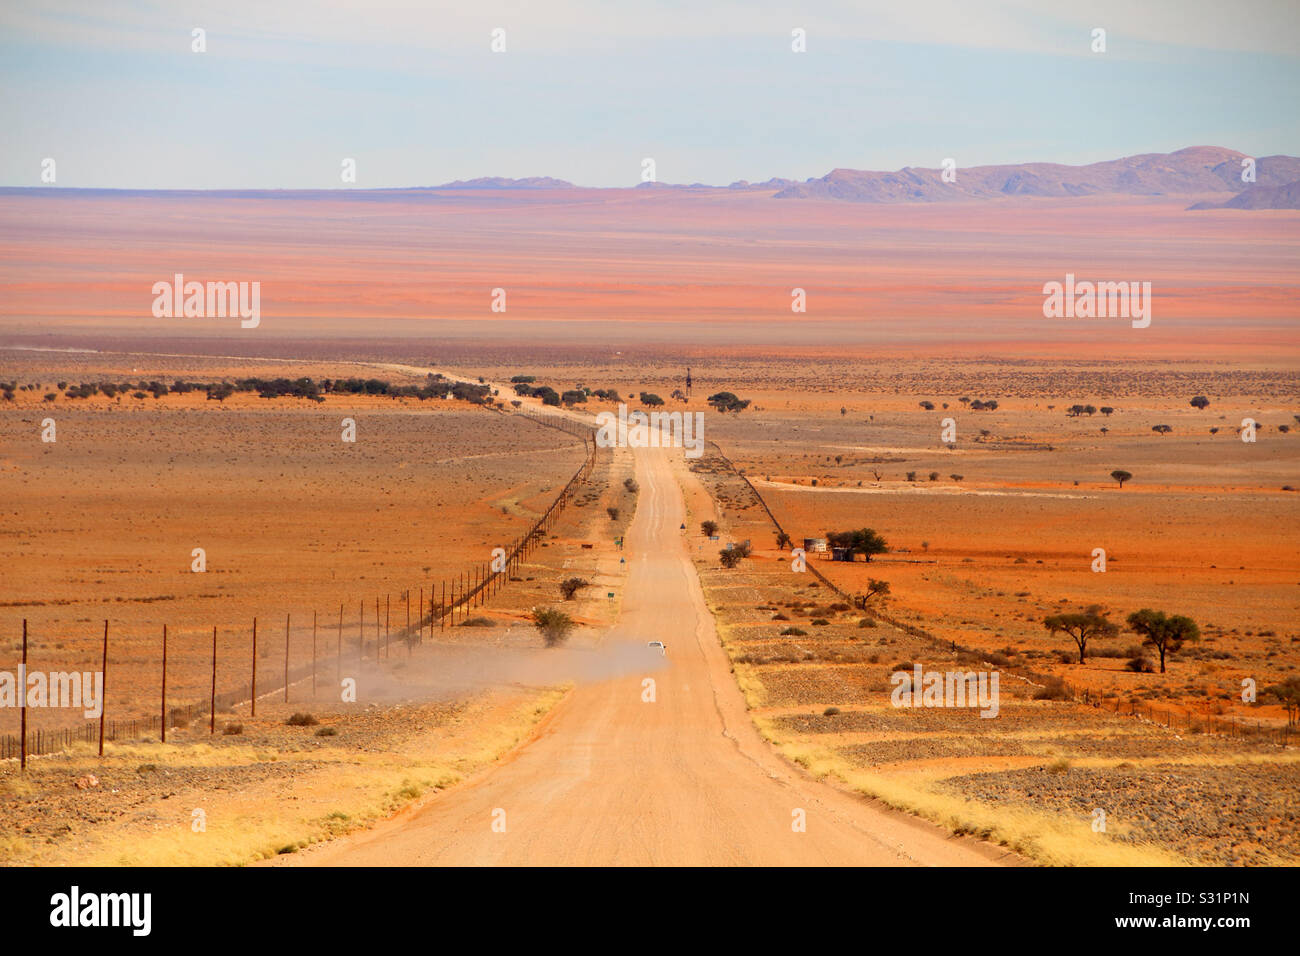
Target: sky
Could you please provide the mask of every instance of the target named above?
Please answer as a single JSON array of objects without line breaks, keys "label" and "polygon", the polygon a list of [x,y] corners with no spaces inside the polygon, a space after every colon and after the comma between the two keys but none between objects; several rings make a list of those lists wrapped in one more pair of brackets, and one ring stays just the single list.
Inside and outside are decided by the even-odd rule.
[{"label": "sky", "polygon": [[[422,186],[483,176],[552,176],[588,186],[635,186],[649,157],[659,181],[681,183],[818,177],[835,168],[937,167],[950,156],[961,166],[1038,161],[1081,163],[1197,145],[1226,146],[1254,156],[1300,153],[1300,3],[1295,0],[1003,0],[711,2],[707,0],[575,0],[541,3],[302,0],[2,0],[0,15],[0,186],[40,186],[44,160],[54,159],[55,186],[164,189],[347,188]],[[806,53],[792,51],[793,30],[806,30]],[[355,159],[356,183],[342,181],[343,160]],[[1092,51],[1097,28],[1105,30],[1105,52]],[[496,29],[504,30],[504,53],[491,49]],[[205,52],[193,51],[195,29],[204,30]]]}]

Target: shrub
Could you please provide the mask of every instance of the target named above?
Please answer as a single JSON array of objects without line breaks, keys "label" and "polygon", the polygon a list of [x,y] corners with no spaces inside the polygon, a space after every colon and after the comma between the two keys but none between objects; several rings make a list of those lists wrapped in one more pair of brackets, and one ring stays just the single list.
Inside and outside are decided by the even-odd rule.
[{"label": "shrub", "polygon": [[829,621],[824,618],[817,618],[811,621],[812,626],[829,626]]},{"label": "shrub", "polygon": [[337,736],[338,730],[332,726],[322,726],[316,731],[315,736],[322,737],[330,737]]},{"label": "shrub", "polygon": [[823,716],[835,716],[840,714],[841,712],[839,708],[834,706],[828,706],[823,712]]},{"label": "shrub", "polygon": [[707,537],[713,538],[718,533],[718,522],[711,520],[704,520],[700,525],[702,533]]},{"label": "shrub", "polygon": [[807,632],[797,627],[791,626],[784,629],[780,632],[782,636],[807,636]]},{"label": "shrub", "polygon": [[739,549],[734,548],[730,549],[722,549],[719,553],[721,562],[724,568],[731,569],[735,568],[739,563],[743,556]]},{"label": "shrub", "polygon": [[222,735],[242,735],[244,730],[243,725],[238,723],[228,723],[224,725]]},{"label": "shrub", "polygon": [[575,577],[571,577],[559,583],[559,588],[564,600],[573,600],[577,592],[582,589],[590,586],[590,582],[585,579]]},{"label": "shrub", "polygon": [[480,616],[471,617],[463,621],[460,626],[467,627],[489,627],[494,626],[494,621],[488,617]]},{"label": "shrub", "polygon": [[1043,686],[1033,693],[1033,700],[1053,700],[1062,701],[1070,699],[1070,695],[1063,679],[1056,677],[1049,677]]},{"label": "shrub", "polygon": [[620,513],[620,509],[616,507],[607,507],[607,513],[611,520],[616,521],[619,519]]},{"label": "shrub", "polygon": [[543,636],[546,647],[554,647],[565,641],[574,626],[574,621],[565,613],[559,609],[538,607],[533,609],[532,615],[534,623]]},{"label": "shrub", "polygon": [[316,726],[320,722],[312,714],[303,712],[296,712],[287,719],[286,724],[290,726]]}]

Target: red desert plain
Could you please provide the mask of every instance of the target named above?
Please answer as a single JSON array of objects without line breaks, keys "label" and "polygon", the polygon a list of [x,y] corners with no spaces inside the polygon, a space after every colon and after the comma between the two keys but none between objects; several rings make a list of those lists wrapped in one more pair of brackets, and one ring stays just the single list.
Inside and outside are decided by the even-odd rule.
[{"label": "red desert plain", "polygon": [[[558,347],[557,335],[587,346],[655,341],[668,345],[706,344],[711,354],[741,354],[764,342],[819,354],[978,355],[1276,360],[1296,356],[1297,213],[1286,210],[1188,210],[1198,196],[1054,198],[1020,197],[971,202],[888,204],[773,198],[772,191],[659,187],[616,190],[418,190],[335,193],[178,194],[9,191],[0,196],[0,275],[6,292],[0,315],[8,344],[41,344],[72,333],[228,338],[244,354],[264,354],[270,340],[302,336],[441,338],[453,332],[482,346],[518,341],[527,328],[538,342]],[[254,330],[214,319],[154,319],[152,286],[178,273],[197,281],[260,281],[262,322]],[[1070,274],[1087,281],[1150,282],[1153,305],[1150,327],[1135,330],[1124,319],[1044,319],[1044,285]],[[794,289],[805,291],[806,312],[791,313]]]}]

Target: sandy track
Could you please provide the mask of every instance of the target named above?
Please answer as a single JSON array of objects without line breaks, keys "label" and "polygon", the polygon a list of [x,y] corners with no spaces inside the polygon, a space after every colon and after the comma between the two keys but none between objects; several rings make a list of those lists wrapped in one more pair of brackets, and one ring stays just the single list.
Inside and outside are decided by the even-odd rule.
[{"label": "sandy track", "polygon": [[[990,865],[1004,856],[996,848],[967,839],[955,839],[933,827],[812,780],[786,763],[757,735],[718,639],[680,529],[686,509],[669,457],[681,451],[642,449],[635,451],[641,503],[626,538],[630,566],[621,617],[604,641],[641,645],[656,639],[668,643],[667,668],[648,657],[645,673],[577,687],[526,746],[478,778],[438,796],[423,807],[364,832],[273,861],[277,865]],[[643,702],[643,678],[656,680],[656,701]],[[795,832],[791,824],[796,807],[806,812],[806,832]],[[505,832],[493,832],[493,813],[505,811]]]}]

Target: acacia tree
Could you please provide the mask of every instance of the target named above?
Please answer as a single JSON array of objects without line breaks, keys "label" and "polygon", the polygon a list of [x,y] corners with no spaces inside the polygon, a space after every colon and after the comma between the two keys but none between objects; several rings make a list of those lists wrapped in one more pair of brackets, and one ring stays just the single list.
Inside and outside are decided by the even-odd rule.
[{"label": "acacia tree", "polygon": [[843,532],[828,532],[826,536],[828,544],[833,547],[847,550],[850,562],[857,553],[864,554],[869,563],[873,554],[879,554],[888,552],[888,546],[882,536],[869,527],[855,530]]},{"label": "acacia tree", "polygon": [[722,413],[730,411],[737,413],[748,407],[752,401],[739,399],[734,393],[723,391],[708,397],[707,403]]},{"label": "acacia tree", "polygon": [[1202,410],[1207,407],[1210,403],[1209,399],[1205,396],[1199,395],[1192,398],[1189,403],[1193,407]]},{"label": "acacia tree", "polygon": [[1154,648],[1159,652],[1161,674],[1166,671],[1166,654],[1177,653],[1186,642],[1199,640],[1200,634],[1198,626],[1189,617],[1178,615],[1167,616],[1164,612],[1147,609],[1142,609],[1129,615],[1127,619],[1128,628],[1143,637],[1143,644]]},{"label": "acacia tree", "polygon": [[1110,472],[1110,477],[1117,481],[1121,489],[1125,482],[1129,480],[1133,477],[1131,473],[1122,469],[1118,469]]},{"label": "acacia tree", "polygon": [[1044,626],[1051,634],[1063,633],[1073,639],[1079,649],[1079,664],[1085,663],[1087,643],[1095,638],[1105,638],[1117,636],[1119,630],[1118,626],[1107,618],[1102,607],[1093,605],[1083,611],[1048,616],[1044,620]]},{"label": "acacia tree", "polygon": [[852,604],[860,610],[869,610],[871,603],[877,599],[883,600],[890,594],[890,587],[887,581],[869,578],[866,591],[854,595]]},{"label": "acacia tree", "polygon": [[701,529],[705,536],[712,538],[717,534],[718,528],[717,522],[712,520],[706,520],[701,522]]},{"label": "acacia tree", "polygon": [[1277,699],[1282,705],[1287,715],[1289,726],[1295,725],[1300,717],[1300,676],[1292,675],[1281,683],[1264,688],[1264,693]]}]

